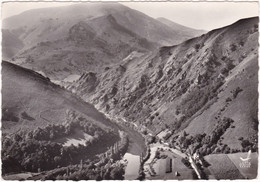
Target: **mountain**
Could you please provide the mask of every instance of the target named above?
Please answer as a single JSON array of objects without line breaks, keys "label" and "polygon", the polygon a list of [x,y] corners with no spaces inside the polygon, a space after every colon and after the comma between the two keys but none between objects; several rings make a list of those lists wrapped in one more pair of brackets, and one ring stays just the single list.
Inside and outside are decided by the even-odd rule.
[{"label": "mountain", "polygon": [[[258,103],[258,94],[257,90],[258,76],[258,17],[240,20],[229,26],[214,30],[199,37],[188,40],[178,45],[163,47],[156,51],[145,54],[134,52],[113,67],[101,73],[87,72],[82,75],[79,80],[71,84],[68,88],[79,95],[85,100],[92,103],[100,110],[107,113],[112,117],[119,117],[124,118],[128,121],[140,124],[157,133],[169,128],[171,136],[167,142],[176,142],[176,137],[183,136],[197,137],[205,142],[196,143],[204,155],[214,152],[227,150],[228,151],[245,150],[244,146],[245,142],[254,149],[257,145],[257,131],[258,121],[257,117]],[[197,141],[189,138],[184,142]],[[183,144],[181,139],[179,145]],[[241,140],[243,144],[241,149]]]},{"label": "mountain", "polygon": [[[96,164],[101,161],[105,160],[104,155],[111,150],[114,155],[110,155],[108,160],[112,158],[115,159],[119,156],[125,153],[128,148],[128,139],[124,133],[125,129],[121,126],[119,134],[119,126],[108,119],[101,113],[96,110],[92,105],[85,102],[70,92],[59,86],[51,83],[49,79],[33,71],[2,60],[2,112],[1,159],[2,165],[1,172],[3,178],[11,180],[29,178],[30,176],[23,177],[23,174],[30,172],[37,172],[36,178],[41,179],[52,178],[53,173],[58,173],[68,167],[77,169],[77,163],[82,165],[82,161],[90,161]],[[88,167],[83,169],[89,171]],[[114,167],[109,166],[110,170]]]},{"label": "mountain", "polygon": [[[13,34],[23,42],[24,46],[15,56],[10,55],[8,59],[13,58],[15,63],[36,71],[42,72],[52,80],[62,81],[71,75],[80,74],[87,70],[88,71],[93,70],[97,72],[103,71],[108,65],[119,62],[130,54],[131,52],[136,51],[141,53],[151,51],[159,46],[166,45],[171,45],[180,43],[193,36],[179,32],[152,18],[142,13],[124,6],[118,3],[82,3],[75,5],[62,7],[46,8],[30,10],[15,16],[7,18],[3,22],[3,28],[7,30]],[[2,49],[8,51],[8,48]]]},{"label": "mountain", "polygon": [[66,36],[67,33],[70,27],[79,22],[93,19],[99,17],[111,15],[114,16],[117,22],[124,27],[132,31],[142,37],[150,41],[162,44],[166,44],[170,45],[179,43],[188,38],[186,37],[179,37],[177,31],[166,26],[160,22],[142,13],[117,3],[83,3],[69,6],[37,9],[27,11],[18,15],[13,16],[3,20],[3,28],[11,30],[21,37],[27,45],[36,44],[44,40],[54,40]]},{"label": "mountain", "polygon": [[157,20],[163,23],[168,26],[174,30],[177,30],[175,31],[180,32],[181,36],[188,37],[190,36],[190,38],[196,37],[201,35],[207,32],[204,30],[199,30],[184,26],[169,20],[163,17],[159,17],[161,18],[157,18]]},{"label": "mountain", "polygon": [[15,35],[8,30],[3,29],[2,32],[2,38],[3,36],[2,43],[2,50],[3,56],[2,54],[3,59],[5,59],[13,57],[18,51],[22,49],[24,45],[22,41]]},{"label": "mountain", "polygon": [[44,127],[50,124],[60,124],[66,122],[67,114],[71,110],[80,113],[86,117],[91,119],[95,123],[101,127],[109,127],[114,126],[101,114],[96,112],[96,110],[89,104],[82,101],[74,95],[57,85],[51,83],[49,79],[33,71],[2,60],[2,134],[12,134],[21,131],[28,131],[36,129],[38,127]]}]

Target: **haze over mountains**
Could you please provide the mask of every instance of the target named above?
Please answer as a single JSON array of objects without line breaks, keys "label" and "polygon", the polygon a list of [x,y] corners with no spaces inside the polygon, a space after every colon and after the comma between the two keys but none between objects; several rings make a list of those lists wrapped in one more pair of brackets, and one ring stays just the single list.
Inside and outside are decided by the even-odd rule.
[{"label": "haze over mountains", "polygon": [[202,30],[198,30],[187,27],[171,21],[165,18],[161,17],[156,19],[158,20],[171,28],[176,31],[179,32],[180,36],[189,37],[191,38],[199,36],[203,33],[206,33],[206,31]]},{"label": "haze over mountains", "polygon": [[177,44],[194,36],[192,32],[191,33],[181,26],[176,26],[174,29],[140,12],[131,9],[118,3],[106,3],[105,5],[96,3],[91,3],[86,5],[82,4],[65,7],[46,8],[27,11],[19,15],[8,18],[3,21],[3,28],[12,33],[12,38],[17,40],[16,44],[19,45],[21,40],[25,47],[19,46],[19,48],[12,51],[3,49],[3,59],[10,59],[23,66],[38,71],[42,72],[53,80],[62,80],[72,74],[82,73],[86,70],[94,70],[99,71],[100,68],[104,69],[106,65],[120,61],[134,51],[144,52],[148,52],[162,45],[172,45]]}]

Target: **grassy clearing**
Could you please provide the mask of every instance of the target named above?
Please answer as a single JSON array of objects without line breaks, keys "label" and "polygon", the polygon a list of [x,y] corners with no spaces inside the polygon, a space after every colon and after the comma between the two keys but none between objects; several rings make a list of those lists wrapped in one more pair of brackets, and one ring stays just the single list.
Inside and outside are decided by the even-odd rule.
[{"label": "grassy clearing", "polygon": [[158,159],[153,166],[155,171],[157,175],[162,176],[166,175],[165,174],[166,168],[166,159]]},{"label": "grassy clearing", "polygon": [[27,172],[29,173],[24,173],[14,174],[6,176],[3,176],[3,179],[6,180],[25,180],[39,173],[33,173]]},{"label": "grassy clearing", "polygon": [[60,143],[64,146],[72,146],[70,145],[78,146],[80,143],[80,145],[84,145],[84,146],[86,145],[86,141],[89,141],[94,138],[90,135],[89,135],[81,130],[79,129],[74,129],[74,130],[73,134],[67,137],[60,138],[56,140],[55,141],[55,142]]}]

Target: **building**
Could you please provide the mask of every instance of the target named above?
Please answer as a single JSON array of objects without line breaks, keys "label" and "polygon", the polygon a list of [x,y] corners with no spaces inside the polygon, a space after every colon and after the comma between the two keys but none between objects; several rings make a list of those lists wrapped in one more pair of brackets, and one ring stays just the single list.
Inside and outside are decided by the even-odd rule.
[{"label": "building", "polygon": [[166,173],[171,173],[172,171],[172,158],[168,157],[166,159]]}]

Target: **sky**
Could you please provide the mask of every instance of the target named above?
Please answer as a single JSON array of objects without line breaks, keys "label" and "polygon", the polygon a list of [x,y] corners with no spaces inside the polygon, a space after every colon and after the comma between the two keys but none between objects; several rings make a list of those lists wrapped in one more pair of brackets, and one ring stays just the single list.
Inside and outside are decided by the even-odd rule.
[{"label": "sky", "polygon": [[[163,17],[175,22],[192,28],[199,29],[210,30],[222,27],[231,24],[240,19],[249,17],[258,16],[258,1],[253,2],[120,2],[124,5],[142,12],[154,18]],[[59,6],[66,6],[74,3],[68,2],[9,2],[2,4],[2,18],[4,18],[22,13],[24,11],[32,9],[48,7]]]}]

